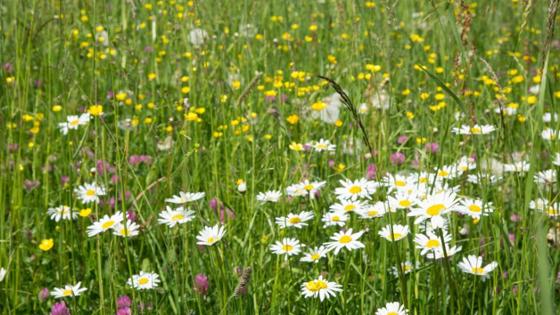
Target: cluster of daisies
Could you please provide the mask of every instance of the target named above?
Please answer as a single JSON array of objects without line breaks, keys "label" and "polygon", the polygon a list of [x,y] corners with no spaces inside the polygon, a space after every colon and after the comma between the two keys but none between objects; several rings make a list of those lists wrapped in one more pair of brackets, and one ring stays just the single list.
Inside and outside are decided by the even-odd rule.
[{"label": "cluster of daisies", "polygon": [[[332,234],[326,242],[312,246],[307,246],[294,237],[286,237],[270,245],[270,250],[275,254],[288,258],[301,255],[299,261],[304,262],[317,263],[330,253],[337,255],[344,251],[358,250],[366,246],[360,239],[369,229],[356,231],[348,225],[351,215],[367,220],[385,217],[393,213],[405,212],[406,216],[414,218],[414,225],[399,224],[397,219],[403,215],[392,215],[390,223],[377,230],[377,234],[389,242],[396,242],[407,237],[410,233],[414,233],[413,241],[419,254],[429,260],[437,260],[451,257],[460,252],[462,248],[456,244],[448,228],[449,216],[454,213],[470,217],[475,223],[495,210],[492,203],[481,199],[460,195],[460,187],[452,185],[454,179],[468,176],[469,171],[476,169],[476,162],[473,158],[463,157],[453,164],[443,166],[429,173],[388,174],[379,181],[363,179],[353,180],[340,180],[340,186],[334,189],[336,200],[322,216],[321,221],[324,227],[336,227],[341,229]],[[302,294],[306,297],[317,297],[322,300],[336,295],[343,287],[320,277],[302,284]],[[274,218],[276,223],[280,229],[304,229],[317,215],[312,211],[303,211]],[[486,278],[498,265],[495,261],[483,267],[482,257],[470,255],[457,264],[461,271]],[[326,183],[322,181],[307,181],[289,186],[285,189],[285,195],[290,198],[301,196],[316,198]],[[258,193],[257,199],[263,203],[278,203],[284,195],[280,189]],[[411,262],[407,261],[400,266],[404,272],[409,272],[414,268]],[[472,177],[470,182],[476,184],[480,182]]]}]

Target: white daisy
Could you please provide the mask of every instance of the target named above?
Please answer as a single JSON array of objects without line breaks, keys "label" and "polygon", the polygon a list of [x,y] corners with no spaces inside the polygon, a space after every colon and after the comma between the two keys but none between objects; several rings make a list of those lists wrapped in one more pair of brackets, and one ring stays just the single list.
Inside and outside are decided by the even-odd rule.
[{"label": "white daisy", "polygon": [[158,287],[159,281],[159,275],[155,273],[147,273],[141,270],[140,273],[131,277],[127,281],[127,285],[139,290],[152,289]]},{"label": "white daisy", "polygon": [[482,125],[476,124],[472,126],[467,125],[463,125],[459,128],[452,128],[452,132],[456,134],[465,135],[483,135],[488,134],[496,130],[496,128],[492,125]]},{"label": "white daisy", "polygon": [[342,200],[338,203],[336,203],[330,206],[331,213],[332,212],[347,212],[345,213],[354,212],[360,212],[361,210],[365,205],[363,202],[355,200],[356,201],[350,200]]},{"label": "white daisy", "polygon": [[541,136],[544,140],[551,141],[557,140],[559,135],[559,132],[560,131],[549,128],[547,128],[542,131]]},{"label": "white daisy", "polygon": [[282,195],[283,194],[279,191],[268,191],[266,192],[261,192],[256,196],[257,201],[265,203],[268,202],[277,203]]},{"label": "white daisy", "polygon": [[301,228],[305,226],[307,226],[307,221],[311,220],[314,216],[313,212],[305,211],[304,211],[297,214],[290,213],[285,217],[277,217],[275,221],[281,228],[293,227],[297,228]]},{"label": "white daisy", "polygon": [[362,218],[368,219],[369,218],[375,218],[382,217],[385,213],[385,206],[383,202],[376,202],[375,204],[371,205],[365,205],[360,209],[356,213]]},{"label": "white daisy", "polygon": [[556,153],[555,156],[555,157],[552,163],[556,166],[560,166],[560,153]]},{"label": "white daisy", "polygon": [[394,225],[388,225],[381,229],[378,234],[387,240],[392,241],[396,241],[400,240],[404,238],[408,235],[409,231],[409,230],[408,226],[398,225],[400,224],[396,224]]},{"label": "white daisy", "polygon": [[303,182],[291,185],[286,188],[286,195],[294,197],[303,196],[307,196],[311,198],[315,198],[316,193],[321,187],[325,185],[326,181],[316,182],[311,182],[308,180],[304,180]]},{"label": "white daisy", "polygon": [[370,192],[370,186],[365,178],[354,181],[346,180],[340,180],[341,187],[335,189],[335,193],[338,199],[345,200],[355,200],[359,198],[368,198],[372,192]]},{"label": "white daisy", "polygon": [[190,221],[194,218],[194,211],[180,207],[173,209],[166,205],[166,210],[160,213],[158,221],[161,224],[165,224],[171,228],[177,225],[186,223]]},{"label": "white daisy", "polygon": [[548,169],[540,172],[534,175],[534,180],[537,184],[544,185],[550,185],[556,183],[557,179],[557,175],[556,170],[552,169]]},{"label": "white daisy", "polygon": [[133,237],[138,235],[140,226],[136,223],[130,220],[127,220],[125,224],[120,223],[114,226],[113,229],[113,234],[118,236],[125,237]]},{"label": "white daisy", "polygon": [[77,218],[78,217],[78,213],[77,212],[72,210],[70,207],[62,205],[54,208],[49,208],[47,212],[51,219],[57,222],[61,220],[72,220]]},{"label": "white daisy", "polygon": [[347,220],[348,220],[348,216],[346,212],[327,212],[322,218],[322,222],[324,222],[324,227],[335,226],[343,226],[345,225]]},{"label": "white daisy", "polygon": [[67,134],[69,130],[74,130],[78,129],[79,126],[86,125],[90,120],[90,115],[89,113],[85,113],[79,116],[75,115],[71,115],[67,116],[67,121],[65,122],[59,123],[58,126],[62,134],[66,135]]},{"label": "white daisy", "polygon": [[443,191],[443,192],[428,196],[426,199],[419,202],[418,208],[412,209],[408,215],[417,217],[415,223],[417,224],[429,219],[431,222],[433,228],[440,228],[444,226],[446,222],[443,216],[453,209],[457,201],[455,193],[450,191]]},{"label": "white daisy", "polygon": [[317,277],[319,278],[303,283],[302,286],[302,293],[306,299],[307,298],[311,297],[315,298],[319,297],[320,301],[336,296],[337,293],[342,291],[342,287],[335,282],[331,282],[326,280],[321,276]]},{"label": "white daisy", "polygon": [[222,239],[225,233],[224,227],[222,226],[216,225],[212,227],[206,227],[201,231],[199,233],[197,237],[198,242],[197,243],[198,245],[211,246]]},{"label": "white daisy", "polygon": [[464,198],[459,204],[456,209],[456,211],[462,214],[471,216],[474,219],[478,219],[482,216],[485,216],[493,212],[492,203],[485,203],[481,200],[476,199]]},{"label": "white daisy", "polygon": [[458,265],[463,272],[475,275],[482,276],[483,279],[487,278],[489,273],[493,271],[498,265],[495,261],[483,267],[482,268],[483,259],[479,256],[470,255],[464,258]]},{"label": "white daisy", "polygon": [[341,231],[336,233],[330,238],[332,241],[326,243],[326,247],[328,251],[334,250],[334,254],[337,255],[341,249],[345,248],[349,250],[359,249],[366,246],[358,240],[366,231],[359,231],[355,233],[352,233],[352,229],[350,229],[346,231]]},{"label": "white daisy", "polygon": [[[416,234],[414,241],[416,244],[416,248],[421,250],[421,255],[425,255],[430,252],[440,250],[442,249],[443,245],[440,237],[433,232],[429,231],[425,234]],[[451,236],[447,233],[443,233],[443,239],[445,244],[449,244],[451,241]]]},{"label": "white daisy", "polygon": [[197,192],[193,193],[187,192],[179,192],[179,194],[175,195],[171,198],[169,198],[165,199],[166,202],[171,203],[178,204],[182,204],[199,200],[205,197],[205,193],[203,192]]},{"label": "white daisy", "polygon": [[100,200],[99,196],[104,196],[106,193],[104,186],[99,186],[95,183],[87,183],[78,187],[74,191],[78,196],[82,203],[86,204],[92,202],[98,203]]},{"label": "white daisy", "polygon": [[296,255],[300,253],[302,245],[300,243],[297,239],[293,238],[285,238],[280,241],[278,241],[274,244],[270,246],[270,250],[275,254],[280,255],[286,255],[286,257]]},{"label": "white daisy", "polygon": [[[462,247],[460,246],[451,246],[447,243],[439,248],[435,248],[434,250],[429,251],[425,253],[425,257],[429,259],[437,260],[442,259],[447,257],[448,258],[453,256],[457,253],[461,251]],[[445,247],[445,252],[444,250]]]},{"label": "white daisy", "polygon": [[303,262],[308,262],[317,263],[321,258],[325,257],[328,252],[327,248],[323,246],[319,246],[311,249],[304,254],[304,256],[299,260]]},{"label": "white daisy", "polygon": [[389,303],[388,303],[383,307],[377,309],[375,315],[406,315],[409,313],[408,312],[403,305],[402,305],[398,302],[391,302]]},{"label": "white daisy", "polygon": [[78,283],[74,285],[70,285],[70,284],[64,286],[64,288],[54,288],[50,295],[54,296],[56,298],[72,297],[82,295],[80,294],[84,292],[88,289],[86,288],[82,288],[81,286],[81,282],[78,282]]},{"label": "white daisy", "polygon": [[123,220],[123,213],[119,211],[111,216],[105,215],[99,220],[87,227],[87,232],[89,237],[91,237],[106,231],[114,228],[120,224]]},{"label": "white daisy", "polygon": [[311,144],[311,145],[316,152],[320,152],[324,151],[331,152],[335,150],[336,149],[336,145],[332,144],[329,140],[321,139],[320,140]]}]

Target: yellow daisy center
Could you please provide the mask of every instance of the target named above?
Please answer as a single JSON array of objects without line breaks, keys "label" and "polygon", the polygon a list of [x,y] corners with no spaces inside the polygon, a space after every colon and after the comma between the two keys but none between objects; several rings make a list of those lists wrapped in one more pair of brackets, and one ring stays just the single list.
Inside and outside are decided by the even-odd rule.
[{"label": "yellow daisy center", "polygon": [[69,123],[70,125],[70,126],[74,127],[78,125],[79,123],[79,119],[75,119],[73,120]]},{"label": "yellow daisy center", "polygon": [[70,289],[66,289],[62,292],[63,296],[71,296],[72,294],[72,290]]},{"label": "yellow daisy center", "polygon": [[475,204],[471,204],[473,205],[469,205],[468,208],[471,212],[475,212],[477,213],[481,212],[481,207]]},{"label": "yellow daisy center", "polygon": [[470,127],[470,132],[473,134],[480,134],[482,132],[481,128],[477,127],[472,127],[471,129]]},{"label": "yellow daisy center", "polygon": [[399,201],[399,205],[402,207],[410,207],[412,203],[408,200],[407,199]]},{"label": "yellow daisy center", "polygon": [[344,209],[346,212],[350,212],[354,210],[357,207],[353,204],[349,204],[345,206]]},{"label": "yellow daisy center", "polygon": [[472,267],[471,269],[472,273],[477,274],[482,274],[484,273],[484,269],[480,267]]},{"label": "yellow daisy center", "polygon": [[88,189],[85,194],[90,197],[93,196],[95,196],[95,190],[93,189]]},{"label": "yellow daisy center", "polygon": [[282,247],[282,249],[284,252],[288,252],[292,251],[294,247],[292,245],[288,244],[284,244]]},{"label": "yellow daisy center", "polygon": [[103,223],[101,227],[105,230],[111,228],[115,223],[115,221],[111,220],[109,220],[104,223]]},{"label": "yellow daisy center", "polygon": [[447,177],[449,174],[449,172],[444,170],[439,170],[438,172],[438,176],[443,177]]},{"label": "yellow daisy center", "polygon": [[340,221],[340,217],[335,215],[336,216],[332,216],[331,220],[334,222],[336,222]]},{"label": "yellow daisy center", "polygon": [[306,287],[309,291],[316,292],[322,289],[326,289],[328,287],[326,281],[320,280],[315,280],[307,282]]},{"label": "yellow daisy center", "polygon": [[138,282],[139,285],[146,285],[149,281],[150,280],[146,277],[143,277],[139,279]]},{"label": "yellow daisy center", "polygon": [[171,217],[171,221],[179,221],[184,219],[184,215],[182,214],[176,214]]},{"label": "yellow daisy center", "polygon": [[348,235],[342,235],[344,236],[340,237],[339,242],[339,243],[343,244],[346,244],[352,241],[352,237]]},{"label": "yellow daisy center", "polygon": [[323,102],[319,101],[312,104],[311,107],[314,111],[320,111],[324,110],[327,106],[327,104]]},{"label": "yellow daisy center", "polygon": [[310,191],[315,187],[311,184],[308,184],[303,187],[303,188],[308,191]]},{"label": "yellow daisy center", "polygon": [[427,214],[431,216],[436,216],[440,214],[441,212],[442,211],[446,209],[445,205],[443,204],[434,204],[426,209]]},{"label": "yellow daisy center", "polygon": [[207,243],[211,244],[215,242],[217,240],[213,237],[211,236],[207,238]]},{"label": "yellow daisy center", "polygon": [[393,233],[392,236],[392,240],[397,240],[401,238],[402,238],[403,235],[400,233]]},{"label": "yellow daisy center", "polygon": [[314,253],[311,255],[311,259],[314,261],[319,260],[321,256],[320,255],[319,253]]},{"label": "yellow daisy center", "polygon": [[349,192],[352,194],[358,194],[362,192],[362,188],[359,186],[355,185],[349,188]]},{"label": "yellow daisy center", "polygon": [[393,311],[386,313],[386,315],[398,315],[398,313]]},{"label": "yellow daisy center", "polygon": [[395,186],[402,187],[406,185],[406,182],[402,180],[396,180],[395,182]]},{"label": "yellow daisy center", "polygon": [[426,248],[431,248],[429,249],[435,248],[440,246],[440,244],[439,240],[433,239],[429,240],[428,240],[425,245]]},{"label": "yellow daisy center", "polygon": [[291,224],[297,224],[301,222],[302,221],[300,217],[293,217],[291,218],[287,221]]},{"label": "yellow daisy center", "polygon": [[372,217],[378,215],[378,211],[374,210],[369,210],[368,212],[368,216]]}]

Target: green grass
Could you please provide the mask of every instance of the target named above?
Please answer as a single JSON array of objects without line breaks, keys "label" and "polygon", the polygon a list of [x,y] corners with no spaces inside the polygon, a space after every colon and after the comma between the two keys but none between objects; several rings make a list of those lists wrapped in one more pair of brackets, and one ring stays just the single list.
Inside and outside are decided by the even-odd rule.
[{"label": "green grass", "polygon": [[[129,295],[136,314],[142,304],[146,313],[163,314],[351,314],[372,313],[390,301],[404,303],[410,314],[554,314],[559,289],[560,243],[547,240],[549,229],[558,235],[558,219],[529,208],[530,201],[541,198],[557,203],[560,184],[538,185],[532,176],[546,169],[559,170],[552,162],[560,149],[557,141],[542,140],[543,128],[560,129],[560,122],[543,123],[544,112],[557,112],[560,99],[558,37],[550,26],[560,24],[548,9],[559,1],[411,1],[296,1],[62,1],[0,1],[0,124],[0,266],[8,271],[0,286],[0,314],[45,314],[58,299],[39,299],[39,291],[81,282],[88,290],[78,297],[63,299],[73,314],[115,314],[119,295]],[[420,228],[404,210],[367,221],[352,213],[345,227],[368,231],[360,238],[366,248],[333,254],[315,264],[299,262],[300,256],[285,258],[271,253],[270,246],[285,237],[293,237],[312,248],[326,242],[340,227],[324,227],[321,218],[335,201],[339,180],[364,178],[369,164],[376,164],[378,182],[385,173],[435,172],[465,156],[475,155],[477,168],[468,173],[485,175],[492,160],[510,163],[519,152],[532,167],[525,173],[505,173],[498,183],[469,184],[464,174],[448,183],[459,188],[460,195],[492,202],[495,211],[477,222],[466,216],[449,214],[449,233],[462,250],[451,258],[433,261],[422,257],[413,240]],[[387,94],[389,109],[358,113],[374,152],[370,157],[361,129],[351,113],[341,106],[337,125],[312,118],[312,104],[336,92],[320,75],[338,82],[358,109],[372,95]],[[206,198],[188,205],[196,214],[194,221],[172,228],[157,223],[159,213],[165,209],[165,200],[180,191],[205,192]],[[86,228],[103,215],[133,210],[141,227],[139,236],[124,239],[107,232],[88,238]],[[255,195],[267,190],[282,190],[305,179],[327,182],[317,199],[283,197],[279,203],[259,203]],[[202,228],[220,223],[219,215],[207,204],[214,196],[236,215],[227,221],[225,237],[212,247],[198,247],[196,237]],[[343,291],[330,300],[305,299],[300,285],[321,275],[342,285]],[[81,184],[93,182],[103,185],[116,204],[83,204],[72,191]],[[466,255],[484,255],[484,263],[499,263],[487,280],[461,272],[457,265]],[[103,116],[94,116],[88,124],[63,135],[57,126],[69,115],[79,115],[95,104],[103,105]],[[316,217],[303,229],[280,229],[274,218],[302,211],[313,211]],[[161,282],[157,289],[141,291],[127,286],[127,279],[142,270],[159,274]],[[49,219],[46,209],[62,205],[93,211],[88,217],[56,222]],[[337,146],[333,154],[293,151],[289,144],[309,142],[325,138]],[[399,242],[388,242],[377,233],[390,222],[410,226],[411,234]],[[496,126],[490,135],[461,136],[451,133],[452,128],[476,123]],[[235,296],[239,267],[252,269],[245,296]],[[192,286],[197,273],[209,276],[209,294],[200,294]],[[394,276],[389,269],[406,260],[418,266],[411,273]],[[206,30],[209,38],[198,48],[188,38],[195,27]],[[130,165],[132,155],[151,155],[152,164]],[[107,161],[115,171],[95,174],[96,161]],[[394,165],[389,157],[398,150],[406,156],[405,164]],[[53,239],[54,245],[48,252],[38,248],[43,239]],[[425,150],[425,143],[438,143],[439,151],[433,155]],[[387,190],[379,189],[372,201],[387,200]],[[244,179],[248,191],[238,193],[236,180]],[[167,151],[159,149],[168,137],[173,142]],[[254,26],[254,33],[243,37],[247,24]],[[25,190],[25,182],[36,181],[39,186]],[[409,136],[407,143],[397,144],[398,136]],[[186,96],[192,106],[187,111],[182,104]],[[293,114],[300,119],[293,125],[288,118]],[[509,109],[517,106],[517,114],[507,115]],[[126,118],[133,127],[121,128]],[[538,94],[529,90],[540,85]]]}]

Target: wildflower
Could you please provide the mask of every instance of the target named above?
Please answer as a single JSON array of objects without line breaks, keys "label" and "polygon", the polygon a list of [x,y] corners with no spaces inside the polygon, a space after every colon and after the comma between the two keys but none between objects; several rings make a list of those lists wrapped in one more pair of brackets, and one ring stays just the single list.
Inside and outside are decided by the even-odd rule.
[{"label": "wildflower", "polygon": [[66,305],[64,301],[62,301],[60,302],[54,303],[51,308],[51,310],[50,315],[70,315],[70,312]]},{"label": "wildflower", "polygon": [[310,182],[309,180],[305,180],[302,182],[297,184],[291,185],[286,188],[286,194],[293,197],[300,196],[307,196],[313,199],[316,195],[321,187],[327,183],[325,181],[315,182]]},{"label": "wildflower", "polygon": [[197,274],[194,279],[194,289],[198,294],[205,295],[208,293],[209,285],[208,277],[206,275],[202,274]]},{"label": "wildflower", "polygon": [[76,130],[80,126],[86,125],[90,120],[90,113],[86,113],[79,116],[75,115],[71,115],[67,117],[67,121],[65,122],[59,123],[58,126],[62,134],[65,135],[67,134],[69,130]]},{"label": "wildflower", "polygon": [[189,33],[189,40],[192,45],[196,47],[198,47],[204,44],[204,42],[209,38],[208,34],[205,30],[198,28],[193,28]]},{"label": "wildflower", "polygon": [[383,307],[377,309],[375,315],[407,315],[408,311],[398,302],[392,302],[388,303]]},{"label": "wildflower", "polygon": [[351,200],[355,200],[359,198],[365,198],[369,199],[370,195],[375,191],[368,183],[367,179],[361,179],[356,181],[344,180],[340,180],[341,187],[335,189],[335,193],[338,199]]},{"label": "wildflower", "polygon": [[390,241],[396,241],[400,240],[404,238],[408,235],[409,231],[409,230],[408,226],[398,225],[400,224],[396,224],[394,225],[388,225],[381,229],[378,234],[382,237]]},{"label": "wildflower", "polygon": [[299,261],[306,262],[310,262],[317,263],[321,258],[325,257],[328,252],[327,248],[323,246],[319,246],[319,247],[312,248],[312,249],[305,253],[303,257]]},{"label": "wildflower", "polygon": [[96,235],[119,226],[123,219],[123,213],[119,211],[111,216],[105,215],[99,220],[87,227],[87,232],[89,237],[92,237]]},{"label": "wildflower", "polygon": [[312,111],[311,115],[314,119],[318,118],[326,123],[333,124],[338,120],[340,112],[341,99],[338,93],[333,93],[333,94],[323,99],[322,101],[316,102],[311,105]]},{"label": "wildflower", "polygon": [[463,125],[459,128],[452,128],[452,132],[456,134],[465,135],[485,135],[490,133],[496,130],[496,128],[492,125],[480,125],[476,124],[472,126],[473,127],[467,125]]},{"label": "wildflower", "polygon": [[81,286],[81,282],[78,282],[78,283],[74,285],[70,285],[70,284],[64,286],[64,288],[54,288],[50,295],[54,296],[56,298],[71,297],[78,296],[80,295],[88,289],[86,288],[82,288]]},{"label": "wildflower", "polygon": [[43,251],[49,251],[54,246],[54,242],[53,239],[43,239],[39,245],[39,249],[40,249]]},{"label": "wildflower", "polygon": [[544,185],[550,185],[556,183],[557,179],[557,175],[556,170],[552,169],[548,169],[540,172],[534,175],[534,179],[537,184]]},{"label": "wildflower", "polygon": [[324,227],[335,226],[343,226],[345,225],[347,220],[348,220],[348,216],[346,212],[342,211],[339,211],[335,212],[329,212],[322,216],[322,222],[324,222]]},{"label": "wildflower", "polygon": [[78,195],[78,197],[82,203],[88,203],[92,202],[99,203],[100,199],[99,197],[106,194],[105,188],[103,186],[99,186],[95,183],[87,183],[80,186],[73,191]]},{"label": "wildflower", "polygon": [[171,203],[178,204],[182,204],[199,200],[203,198],[204,198],[205,194],[204,192],[198,192],[194,193],[186,192],[179,192],[179,195],[175,195],[171,198],[169,198],[165,199],[166,202]]},{"label": "wildflower", "polygon": [[345,248],[349,250],[360,249],[366,246],[358,240],[366,231],[359,231],[355,233],[352,233],[352,229],[350,229],[346,231],[337,232],[330,238],[332,241],[326,243],[326,247],[328,251],[334,250],[334,254],[337,255],[341,249]]},{"label": "wildflower", "polygon": [[71,207],[65,206],[63,206],[65,205],[54,208],[49,208],[47,212],[51,219],[57,222],[61,220],[72,220],[77,218],[78,217],[78,213],[70,208]]},{"label": "wildflower", "polygon": [[247,188],[247,184],[246,183],[243,179],[240,179],[236,181],[237,189],[240,193],[242,193],[246,192]]},{"label": "wildflower", "polygon": [[281,241],[277,241],[275,244],[271,245],[270,249],[274,254],[281,255],[286,255],[286,257],[299,254],[301,250],[301,246],[302,246],[298,240],[293,238],[285,238]]},{"label": "wildflower", "polygon": [[458,212],[462,214],[471,216],[474,219],[478,219],[482,216],[488,215],[493,212],[492,205],[491,203],[485,203],[481,200],[466,198],[460,202],[456,210]]},{"label": "wildflower", "polygon": [[395,153],[391,154],[390,159],[391,163],[395,165],[401,165],[405,162],[406,158],[403,152],[395,152]]},{"label": "wildflower", "polygon": [[113,234],[118,236],[125,237],[131,237],[136,236],[139,234],[139,230],[140,226],[136,223],[130,220],[127,220],[125,224],[120,223],[116,225],[112,228],[113,230]]},{"label": "wildflower", "polygon": [[7,270],[5,268],[1,267],[0,268],[0,281],[1,283],[4,279],[7,273]]},{"label": "wildflower", "polygon": [[200,231],[197,237],[198,242],[197,243],[198,245],[211,246],[213,245],[222,239],[225,233],[224,227],[222,226],[216,225],[212,227],[205,226],[203,230]]},{"label": "wildflower", "polygon": [[559,135],[559,131],[550,128],[546,128],[541,132],[541,136],[544,140],[551,141],[557,140]]},{"label": "wildflower", "polygon": [[418,208],[414,209],[409,212],[408,216],[415,216],[418,218],[414,221],[417,224],[429,219],[431,222],[433,228],[442,228],[446,222],[443,216],[453,209],[456,203],[456,195],[451,191],[443,191],[443,192],[428,196],[426,199],[419,202]]},{"label": "wildflower", "polygon": [[376,202],[375,204],[371,205],[367,204],[362,206],[361,209],[355,211],[361,218],[365,218],[365,219],[381,217],[385,214],[386,210],[385,211],[385,206],[383,202]]},{"label": "wildflower", "polygon": [[101,105],[93,105],[88,108],[88,113],[93,116],[99,116],[103,115],[103,106]]},{"label": "wildflower", "polygon": [[257,201],[264,202],[262,203],[270,202],[274,203],[278,202],[282,194],[280,191],[268,191],[266,192],[261,192],[256,196]]},{"label": "wildflower", "polygon": [[174,209],[166,205],[166,210],[160,213],[158,221],[161,224],[165,224],[170,228],[174,227],[179,224],[183,224],[191,221],[194,217],[194,211],[181,207]]},{"label": "wildflower", "polygon": [[127,281],[127,285],[128,285],[136,289],[141,290],[152,289],[158,287],[159,281],[159,275],[155,273],[147,273],[141,270],[140,273],[131,277]]},{"label": "wildflower", "polygon": [[482,266],[483,259],[479,256],[470,255],[464,258],[458,265],[463,272],[475,275],[481,276],[485,279],[488,278],[488,274],[494,270],[498,265],[495,261],[483,267]]},{"label": "wildflower", "polygon": [[308,225],[307,224],[306,222],[314,218],[313,212],[308,211],[304,211],[297,214],[290,213],[285,217],[277,217],[276,220],[276,224],[277,224],[282,228],[293,227],[297,228],[301,228]]},{"label": "wildflower", "polygon": [[320,140],[311,144],[313,148],[316,152],[320,152],[325,151],[331,152],[335,150],[336,149],[336,145],[332,144],[329,140],[321,139]]},{"label": "wildflower", "polygon": [[320,301],[336,296],[337,293],[342,291],[342,286],[335,282],[331,282],[326,280],[321,276],[317,277],[319,278],[303,283],[302,286],[302,293],[306,299],[307,298],[311,297],[315,298],[319,297]]}]

